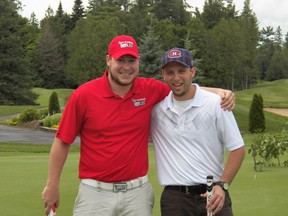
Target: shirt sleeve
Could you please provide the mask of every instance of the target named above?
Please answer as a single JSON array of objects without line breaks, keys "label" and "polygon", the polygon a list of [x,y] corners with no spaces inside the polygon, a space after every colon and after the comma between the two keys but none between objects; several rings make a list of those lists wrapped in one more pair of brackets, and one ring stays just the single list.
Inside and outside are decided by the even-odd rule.
[{"label": "shirt sleeve", "polygon": [[60,139],[64,142],[68,144],[72,144],[74,141],[76,137],[80,132],[83,120],[83,116],[85,104],[85,99],[77,94],[77,92],[74,92],[70,97],[62,115],[58,130],[57,129],[56,137]]},{"label": "shirt sleeve", "polygon": [[238,126],[235,118],[232,111],[225,111],[221,108],[219,108],[218,111],[218,127],[217,125],[218,131],[218,137],[219,137],[221,141],[229,151],[233,151],[243,146],[244,146],[244,142]]}]

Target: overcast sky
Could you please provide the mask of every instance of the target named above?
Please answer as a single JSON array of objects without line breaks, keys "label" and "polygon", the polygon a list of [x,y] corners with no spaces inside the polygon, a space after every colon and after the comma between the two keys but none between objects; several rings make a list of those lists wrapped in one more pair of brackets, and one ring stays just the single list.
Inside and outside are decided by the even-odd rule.
[{"label": "overcast sky", "polygon": [[[277,27],[280,26],[282,30],[282,34],[285,35],[288,31],[288,14],[287,10],[288,6],[288,0],[251,0],[251,8],[255,13],[259,22],[260,30],[264,27],[271,26],[276,30]],[[23,10],[22,15],[28,18],[30,18],[31,13],[34,12],[38,20],[40,20],[45,16],[45,12],[49,6],[55,11],[57,10],[60,0],[20,0],[23,6]],[[74,4],[74,0],[61,0],[63,9],[66,13],[71,13]],[[191,5],[197,7],[202,11],[205,0],[187,0]],[[242,11],[243,7],[244,0],[234,0],[235,5],[237,10]],[[84,6],[86,7],[88,4],[88,0],[82,0]]]}]

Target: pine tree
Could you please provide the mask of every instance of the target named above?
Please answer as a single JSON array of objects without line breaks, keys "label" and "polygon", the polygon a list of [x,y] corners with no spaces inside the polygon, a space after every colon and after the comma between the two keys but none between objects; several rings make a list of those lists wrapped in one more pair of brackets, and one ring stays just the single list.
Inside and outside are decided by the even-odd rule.
[{"label": "pine tree", "polygon": [[54,91],[53,91],[49,98],[49,107],[48,109],[49,115],[53,115],[57,113],[60,113],[60,107],[57,93]]},{"label": "pine tree", "polygon": [[265,118],[263,108],[263,99],[261,95],[254,94],[250,109],[249,114],[249,131],[252,133],[260,133],[265,132]]},{"label": "pine tree", "polygon": [[246,52],[246,54],[242,55],[243,61],[242,60],[243,63],[240,68],[241,72],[241,74],[239,70],[238,82],[241,84],[241,89],[247,89],[251,83],[258,79],[258,72],[256,68],[257,47],[259,38],[259,34],[258,23],[257,18],[255,14],[252,10],[250,4],[250,0],[245,0],[243,10],[240,17],[239,22],[243,33],[245,38],[244,44]]},{"label": "pine tree", "polygon": [[162,79],[160,66],[161,60],[161,56],[163,53],[162,49],[161,51],[160,43],[157,41],[159,40],[159,36],[155,34],[154,29],[155,28],[151,25],[147,27],[148,29],[147,33],[142,35],[141,39],[140,37],[139,50],[141,59],[140,70],[140,76],[147,77],[152,77],[158,79]]},{"label": "pine tree", "polygon": [[57,39],[52,31],[51,26],[48,21],[43,28],[43,33],[38,46],[39,52],[40,64],[38,70],[38,74],[40,82],[39,85],[45,88],[56,88],[63,87],[64,77],[64,58],[61,54],[60,50],[61,44],[61,40]]},{"label": "pine tree", "polygon": [[72,30],[75,26],[77,21],[85,16],[85,13],[82,0],[75,0],[74,2],[74,6],[73,6],[71,18],[72,24]]},{"label": "pine tree", "polygon": [[183,1],[184,0],[156,0],[155,3],[155,8],[154,13],[158,19],[164,19],[171,20],[171,22],[175,25],[186,25],[187,22],[189,18],[190,14],[189,12],[185,10],[186,6]]},{"label": "pine tree", "polygon": [[1,0],[0,3],[0,69],[0,105],[18,105],[35,104],[35,100],[37,97],[31,90],[34,84],[33,81],[33,74],[28,69],[28,59],[25,54],[25,50],[29,44],[26,30],[28,21],[20,16],[17,11],[18,7],[17,1],[9,0]]}]

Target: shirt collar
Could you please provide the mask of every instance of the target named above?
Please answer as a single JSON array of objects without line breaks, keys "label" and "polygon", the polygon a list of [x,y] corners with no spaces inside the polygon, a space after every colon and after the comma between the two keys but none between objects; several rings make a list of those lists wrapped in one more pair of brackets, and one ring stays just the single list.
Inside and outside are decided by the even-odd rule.
[{"label": "shirt collar", "polygon": [[[196,88],[195,94],[191,103],[189,106],[189,108],[194,107],[200,107],[205,102],[200,98],[202,98],[204,90],[201,89],[198,84],[194,83],[192,83]],[[171,90],[170,92],[163,104],[166,109],[171,109],[173,106],[173,93]]]}]

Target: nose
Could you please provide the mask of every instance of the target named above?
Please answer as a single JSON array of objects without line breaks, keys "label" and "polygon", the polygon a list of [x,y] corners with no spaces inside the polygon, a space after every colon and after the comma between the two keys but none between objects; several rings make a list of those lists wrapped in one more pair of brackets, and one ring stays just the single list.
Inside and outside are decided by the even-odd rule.
[{"label": "nose", "polygon": [[122,67],[124,70],[129,70],[131,66],[129,62],[130,61],[124,61]]},{"label": "nose", "polygon": [[173,80],[177,80],[176,81],[180,80],[180,77],[178,73],[176,72],[174,75]]}]

